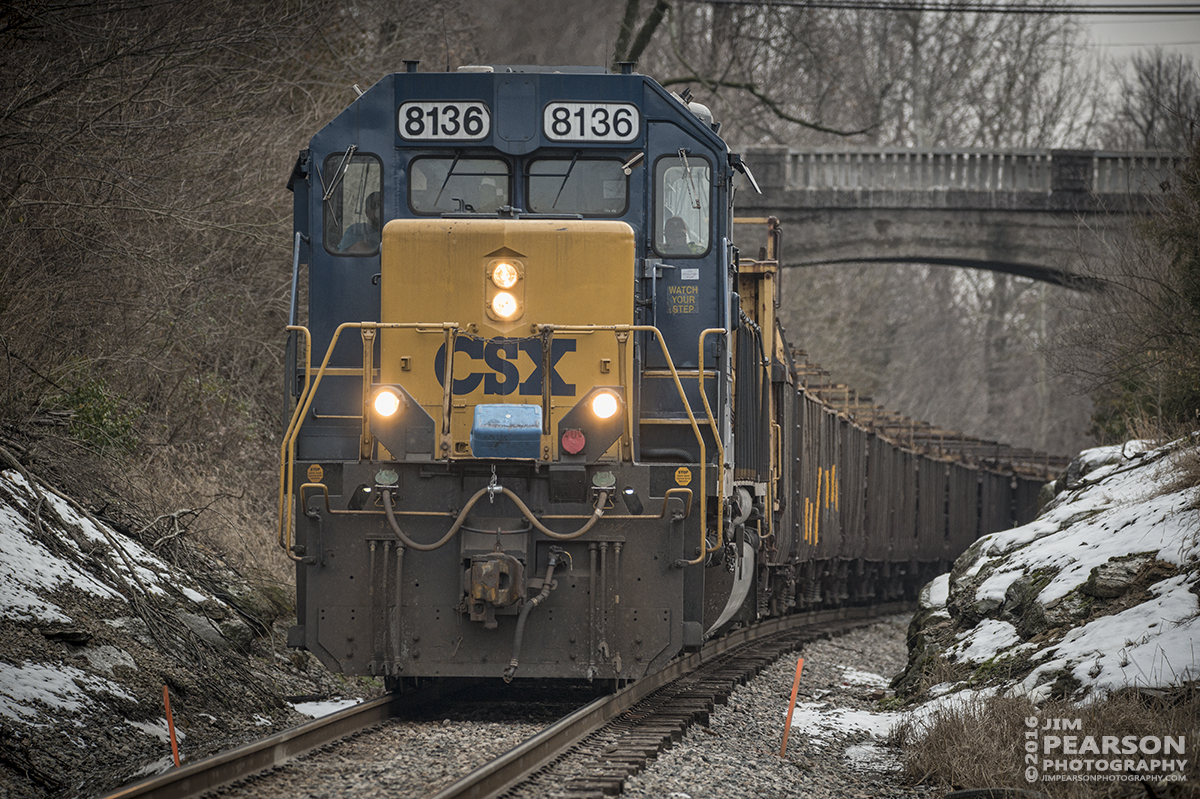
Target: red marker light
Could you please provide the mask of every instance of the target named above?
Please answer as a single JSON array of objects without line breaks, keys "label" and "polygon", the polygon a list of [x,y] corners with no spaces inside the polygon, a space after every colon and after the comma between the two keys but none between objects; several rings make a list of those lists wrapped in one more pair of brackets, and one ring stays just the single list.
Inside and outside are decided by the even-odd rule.
[{"label": "red marker light", "polygon": [[586,444],[586,440],[582,431],[578,429],[568,429],[563,433],[561,441],[562,447],[565,451],[572,455],[580,453],[584,448]]}]

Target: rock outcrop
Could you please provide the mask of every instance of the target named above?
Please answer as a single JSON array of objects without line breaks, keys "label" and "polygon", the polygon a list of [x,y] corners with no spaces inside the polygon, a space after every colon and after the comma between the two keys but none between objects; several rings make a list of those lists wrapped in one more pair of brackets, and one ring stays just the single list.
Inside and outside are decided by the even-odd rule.
[{"label": "rock outcrop", "polygon": [[1079,699],[1094,691],[1172,685],[1200,679],[1200,540],[1200,515],[1196,489],[1169,491],[1179,444],[1152,450],[1135,441],[1122,447],[1099,448],[1082,453],[1047,493],[1049,502],[1033,523],[978,539],[956,562],[951,572],[927,585],[909,631],[909,665],[892,686],[902,695],[918,696],[931,689],[940,694],[957,687],[995,686],[1010,694],[1026,694],[1036,701],[1052,696]]}]

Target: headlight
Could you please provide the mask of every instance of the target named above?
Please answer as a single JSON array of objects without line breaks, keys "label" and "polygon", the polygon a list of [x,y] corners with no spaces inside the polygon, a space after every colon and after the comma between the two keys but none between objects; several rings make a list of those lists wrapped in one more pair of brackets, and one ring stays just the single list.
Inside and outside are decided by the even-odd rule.
[{"label": "headlight", "polygon": [[506,262],[499,262],[493,268],[491,278],[497,287],[504,289],[510,289],[515,286],[519,278],[519,272],[515,266]]},{"label": "headlight", "polygon": [[376,413],[382,417],[389,418],[396,414],[400,408],[402,403],[401,397],[393,390],[389,388],[383,388],[376,392],[373,402],[373,406]]},{"label": "headlight", "polygon": [[505,319],[510,318],[515,315],[518,309],[518,304],[516,298],[511,294],[503,291],[498,293],[493,297],[491,305],[493,312],[498,316]]},{"label": "headlight", "polygon": [[608,419],[615,415],[620,407],[616,396],[610,392],[600,392],[595,395],[592,400],[592,411],[599,419]]}]

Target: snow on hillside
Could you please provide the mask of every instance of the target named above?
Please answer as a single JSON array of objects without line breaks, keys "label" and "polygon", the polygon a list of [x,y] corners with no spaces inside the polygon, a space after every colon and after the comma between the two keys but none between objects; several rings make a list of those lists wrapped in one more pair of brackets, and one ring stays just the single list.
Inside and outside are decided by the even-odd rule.
[{"label": "snow on hillside", "polygon": [[948,661],[975,667],[1028,664],[1033,669],[1008,692],[1028,695],[1036,701],[1054,694],[1077,699],[1126,687],[1166,687],[1200,679],[1200,518],[1195,489],[1164,493],[1164,485],[1173,478],[1176,446],[1147,450],[1137,444],[1094,449],[1082,453],[1071,475],[1037,520],[1024,526],[983,537],[958,559],[952,573],[935,582],[924,597],[927,636],[938,640]]},{"label": "snow on hillside", "polygon": [[[942,709],[969,707],[993,696],[1026,696],[1037,705],[1052,697],[1089,703],[1121,688],[1166,688],[1200,680],[1200,489],[1167,490],[1177,473],[1178,446],[1151,449],[1135,442],[1124,446],[1099,448],[1083,452],[1055,485],[1056,495],[1033,523],[981,538],[957,560],[952,570],[923,587],[919,610],[909,627],[909,666],[893,682],[899,693],[922,701],[888,712],[824,713],[819,703],[801,703],[792,722],[799,727],[843,734],[864,733],[879,743],[902,721],[921,728]],[[946,660],[964,678],[923,689],[934,675],[946,673]]]},{"label": "snow on hillside", "polygon": [[[162,687],[169,686],[181,755],[187,759],[214,753],[263,734],[263,724],[285,729],[306,719],[283,700],[284,695],[328,698],[335,683],[325,670],[281,646],[282,632],[271,625],[287,623],[287,610],[273,589],[255,588],[213,561],[201,577],[180,571],[139,543],[15,470],[0,471],[0,749],[0,796],[43,797],[91,796],[172,766]],[[318,705],[305,705],[302,712],[312,715]]]}]

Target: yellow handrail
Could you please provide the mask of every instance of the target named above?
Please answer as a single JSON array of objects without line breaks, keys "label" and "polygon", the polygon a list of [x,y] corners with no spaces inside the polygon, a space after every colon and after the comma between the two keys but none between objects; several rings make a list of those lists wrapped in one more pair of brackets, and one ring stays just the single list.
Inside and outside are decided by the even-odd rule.
[{"label": "yellow handrail", "polygon": [[646,325],[610,325],[606,326],[536,325],[537,330],[576,332],[587,330],[610,330],[615,333],[630,332],[650,332],[654,334],[660,346],[699,446],[700,456],[700,537],[701,541],[700,552],[697,558],[685,561],[689,565],[701,564],[707,555],[706,522],[706,450],[701,431],[688,401],[678,374],[663,336],[657,327]]},{"label": "yellow handrail", "polygon": [[[294,480],[295,444],[303,419],[307,414],[313,399],[327,368],[338,340],[343,331],[349,329],[369,330],[390,329],[436,329],[448,335],[461,329],[455,322],[431,323],[404,323],[346,322],[339,325],[334,332],[321,365],[313,379],[309,380],[311,365],[311,351],[306,356],[306,387],[298,399],[281,448],[280,523],[278,538],[281,545],[292,560],[300,560],[291,553],[291,540],[293,501],[292,484]],[[311,342],[310,335],[306,328],[295,326],[297,330],[303,330],[307,340]],[[452,352],[447,352],[447,360],[453,359]]]},{"label": "yellow handrail", "polygon": [[[314,378],[311,373],[311,335],[307,328],[300,326],[288,326],[288,331],[302,331],[306,339],[305,383],[285,433],[280,455],[279,527],[278,539],[281,546],[293,561],[301,560],[291,552],[291,534],[293,522],[293,490],[296,440],[303,420],[309,411],[316,392],[327,370],[336,344],[344,330],[420,329],[440,331],[452,341],[463,329],[456,323],[406,323],[344,322],[337,327],[330,341],[324,358]],[[628,394],[628,388],[625,384],[623,337],[632,332],[653,333],[661,349],[699,447],[700,479],[700,552],[697,558],[685,561],[689,566],[703,562],[707,555],[706,518],[706,482],[707,468],[706,449],[702,434],[663,336],[657,327],[646,325],[535,325],[534,332],[552,334],[557,332],[589,333],[606,330],[614,332],[620,349],[619,380],[623,393]],[[700,338],[700,390],[709,424],[712,428],[719,455],[718,474],[723,486],[724,454],[722,442],[704,389],[703,340],[709,333],[726,332],[722,327],[702,331]],[[446,389],[451,385],[453,370],[453,345],[447,345]],[[718,546],[723,543],[723,525],[718,517]],[[723,496],[718,495],[719,511],[723,514]],[[443,431],[449,419],[443,419]],[[627,436],[631,421],[627,421]]]}]

